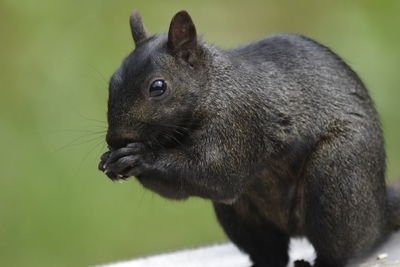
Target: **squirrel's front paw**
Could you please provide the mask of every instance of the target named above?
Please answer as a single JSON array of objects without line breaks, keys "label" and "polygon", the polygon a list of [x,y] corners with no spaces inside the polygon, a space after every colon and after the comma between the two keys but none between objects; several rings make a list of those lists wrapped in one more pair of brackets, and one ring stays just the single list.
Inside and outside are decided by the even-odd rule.
[{"label": "squirrel's front paw", "polygon": [[140,174],[144,171],[147,164],[144,163],[144,145],[140,143],[131,143],[126,146],[122,148],[104,153],[101,157],[101,160],[99,165],[99,169],[105,173],[110,179],[114,180],[125,179],[131,176],[136,176]]}]

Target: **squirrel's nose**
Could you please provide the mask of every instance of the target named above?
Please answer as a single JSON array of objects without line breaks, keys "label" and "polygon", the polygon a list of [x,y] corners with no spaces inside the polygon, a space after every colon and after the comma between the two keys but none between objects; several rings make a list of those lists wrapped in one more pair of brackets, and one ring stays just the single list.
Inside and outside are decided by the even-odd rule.
[{"label": "squirrel's nose", "polygon": [[136,141],[136,136],[134,132],[135,131],[129,131],[122,129],[108,129],[106,137],[106,141],[110,149],[117,149],[125,146],[128,144]]}]

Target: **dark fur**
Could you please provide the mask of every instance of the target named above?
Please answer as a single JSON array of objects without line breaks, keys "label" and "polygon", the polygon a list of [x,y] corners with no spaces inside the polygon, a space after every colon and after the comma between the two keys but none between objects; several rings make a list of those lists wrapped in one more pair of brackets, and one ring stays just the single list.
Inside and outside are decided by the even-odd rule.
[{"label": "dark fur", "polygon": [[[399,223],[399,198],[393,190],[388,195],[385,183],[385,154],[382,133],[376,110],[363,84],[354,72],[332,51],[314,41],[299,35],[289,34],[278,34],[232,50],[220,50],[198,38],[192,21],[186,12],[179,12],[172,20],[168,34],[148,36],[138,14],[134,13],[131,25],[137,47],[123,62],[111,79],[108,110],[109,130],[106,138],[111,150],[103,155],[100,167],[112,180],[134,176],[146,187],[168,198],[179,199],[196,196],[212,200],[219,220],[230,239],[240,248],[249,254],[255,266],[286,266],[288,259],[288,244],[290,236],[306,236],[317,250],[316,266],[343,266],[351,259],[366,251],[385,238]],[[158,78],[166,79],[168,86],[167,92],[159,98],[150,98],[148,92],[151,81]]]}]

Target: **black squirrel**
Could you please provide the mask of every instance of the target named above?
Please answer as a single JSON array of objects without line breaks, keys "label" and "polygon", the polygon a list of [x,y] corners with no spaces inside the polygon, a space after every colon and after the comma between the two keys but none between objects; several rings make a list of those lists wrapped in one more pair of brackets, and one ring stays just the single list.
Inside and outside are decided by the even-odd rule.
[{"label": "black squirrel", "polygon": [[355,72],[341,59],[328,48],[304,36],[293,34],[279,34],[230,50],[220,50],[198,37],[192,19],[185,10],[174,15],[167,34],[148,35],[139,13],[133,12],[130,18],[131,29],[136,48],[122,63],[110,80],[108,106],[108,130],[106,138],[110,151],[103,154],[98,168],[113,180],[124,179],[134,175],[146,187],[167,198],[180,199],[196,196],[209,199],[213,202],[218,220],[228,236],[240,249],[249,254],[254,267],[269,266],[279,267],[287,265],[289,239],[293,236],[306,236],[314,247],[317,255],[315,267],[345,266],[350,260],[366,252],[381,242],[396,228],[400,226],[400,198],[398,192],[385,185],[385,155],[383,135],[377,113],[365,87]]}]

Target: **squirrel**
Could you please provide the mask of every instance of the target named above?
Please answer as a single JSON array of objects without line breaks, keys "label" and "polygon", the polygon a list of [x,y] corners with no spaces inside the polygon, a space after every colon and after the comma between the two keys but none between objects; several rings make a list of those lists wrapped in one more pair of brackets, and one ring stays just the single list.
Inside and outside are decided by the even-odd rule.
[{"label": "squirrel", "polygon": [[112,76],[109,85],[107,142],[109,150],[101,156],[99,169],[114,181],[134,176],[145,187],[166,198],[181,200],[193,196],[211,200],[218,220],[230,240],[240,249],[249,255],[254,267],[274,266],[283,267],[288,263],[288,246],[291,237],[306,237],[314,247],[317,255],[314,267],[341,267],[375,247],[400,225],[400,193],[385,184],[385,154],[383,134],[377,112],[363,83],[354,71],[337,55],[328,48],[309,38],[295,34],[276,34],[255,42],[229,50],[221,50],[199,37],[190,15],[185,11],[178,12],[172,19],[168,33],[151,35],[147,31],[138,12],[134,11],[129,19],[135,47]]}]

